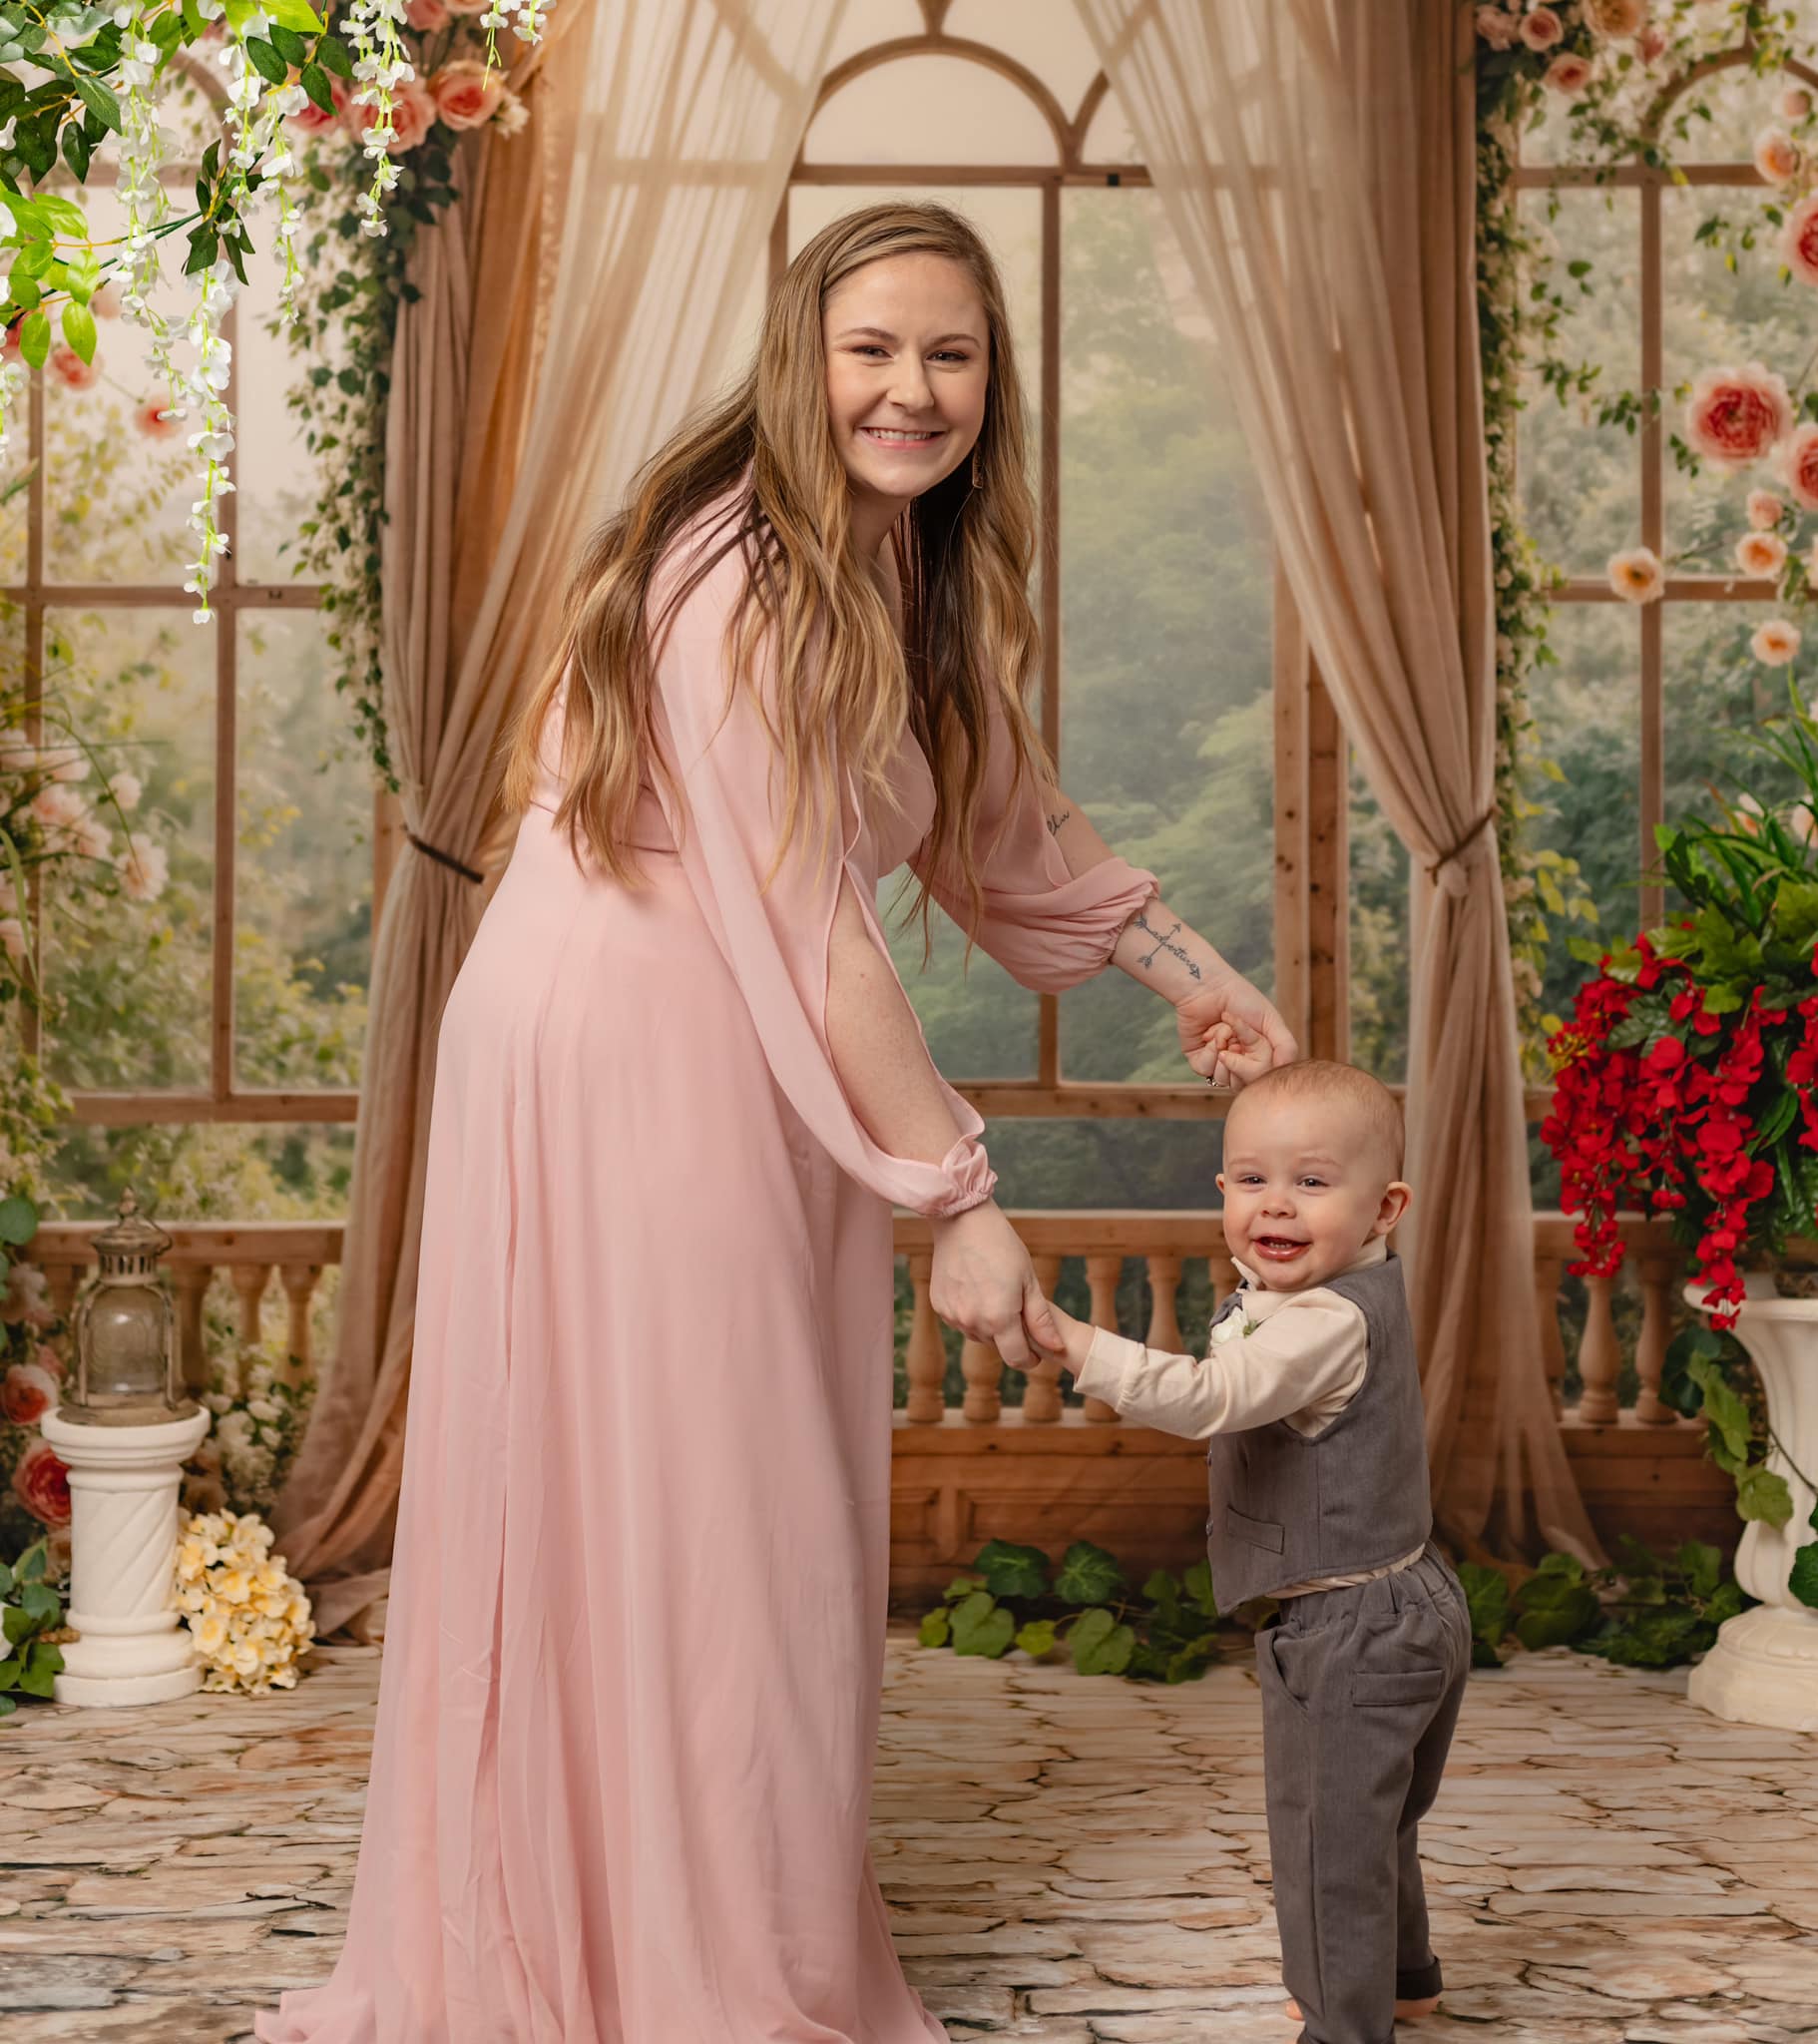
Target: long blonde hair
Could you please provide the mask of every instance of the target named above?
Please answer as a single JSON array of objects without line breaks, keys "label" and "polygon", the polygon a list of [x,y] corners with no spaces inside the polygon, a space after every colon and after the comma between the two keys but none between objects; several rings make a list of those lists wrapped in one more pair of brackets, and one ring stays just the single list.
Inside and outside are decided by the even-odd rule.
[{"label": "long blonde hair", "polygon": [[[888,766],[906,721],[929,759],[937,795],[928,868],[950,876],[970,900],[975,927],[983,904],[974,839],[994,707],[1015,746],[1015,774],[1045,770],[1045,755],[1022,700],[1040,643],[1028,592],[1037,523],[1029,484],[1023,398],[997,266],[972,226],[940,205],[886,204],[845,215],[817,235],[789,265],[767,308],[754,365],[733,393],[687,423],[635,478],[624,507],[591,541],[568,595],[560,650],[521,711],[511,737],[504,795],[514,809],[528,801],[538,780],[538,744],[547,711],[566,674],[567,785],[556,819],[619,881],[640,878],[630,831],[642,781],[672,776],[654,739],[654,649],[684,599],[731,549],[743,551],[746,587],[727,628],[730,686],[756,696],[781,765],[778,863],[812,814],[824,839],[839,811],[835,759],[849,763],[869,795],[888,800]],[[900,644],[881,593],[851,543],[849,485],[829,428],[822,312],[830,292],[864,263],[921,252],[951,257],[968,271],[988,318],[990,378],[974,483],[968,462],[913,502],[892,535],[903,590],[905,642]],[[647,614],[652,582],[669,548],[707,507],[726,498],[727,513],[655,618]],[[760,645],[776,664],[773,715],[752,681]]]}]

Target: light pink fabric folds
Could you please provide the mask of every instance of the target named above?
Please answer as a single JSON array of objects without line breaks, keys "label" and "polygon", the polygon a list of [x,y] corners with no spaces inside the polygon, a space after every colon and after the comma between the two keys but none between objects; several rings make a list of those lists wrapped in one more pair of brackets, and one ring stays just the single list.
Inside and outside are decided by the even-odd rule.
[{"label": "light pink fabric folds", "polygon": [[[927,765],[905,738],[891,778],[895,802],[851,817],[843,857],[792,853],[765,888],[777,835],[769,742],[750,700],[728,696],[720,649],[740,569],[726,561],[692,594],[663,652],[657,680],[685,809],[650,811],[645,885],[624,888],[573,857],[547,784],[455,985],[442,1026],[429,1147],[414,1366],[372,1778],[348,1936],[335,1976],[257,2023],[265,2044],[935,2044],[943,2035],[901,1975],[866,1845],[888,1580],[892,1318],[890,1200],[938,1210],[985,1168],[976,1142],[941,1167],[886,1155],[860,1129],[824,1047],[827,936],[843,880],[864,899],[919,844],[933,812]],[[993,932],[1029,970],[1061,978],[1102,965],[1150,878],[1113,859],[1079,892],[1041,848],[1040,789],[1026,782],[1009,813],[987,817]]]}]

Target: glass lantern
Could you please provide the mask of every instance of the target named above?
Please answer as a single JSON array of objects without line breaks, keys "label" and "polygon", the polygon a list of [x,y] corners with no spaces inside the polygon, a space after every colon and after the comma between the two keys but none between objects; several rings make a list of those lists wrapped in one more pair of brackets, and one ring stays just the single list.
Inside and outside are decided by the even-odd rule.
[{"label": "glass lantern", "polygon": [[180,1378],[175,1312],[157,1272],[160,1256],[172,1246],[171,1238],[141,1215],[130,1188],[120,1204],[118,1221],[92,1239],[101,1270],[77,1308],[74,1325],[76,1360],[74,1385],[60,1408],[64,1420],[101,1425],[152,1425],[194,1415],[200,1407],[186,1396]]}]

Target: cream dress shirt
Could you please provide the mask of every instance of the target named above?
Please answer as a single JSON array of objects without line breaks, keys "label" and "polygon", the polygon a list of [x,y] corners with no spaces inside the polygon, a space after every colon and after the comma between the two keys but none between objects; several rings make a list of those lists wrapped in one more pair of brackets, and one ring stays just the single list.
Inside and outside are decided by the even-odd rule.
[{"label": "cream dress shirt", "polygon": [[[1088,1357],[1075,1379],[1081,1394],[1101,1398],[1135,1421],[1190,1439],[1259,1427],[1280,1419],[1309,1438],[1324,1430],[1362,1386],[1368,1366],[1367,1325],[1357,1304],[1326,1286],[1271,1291],[1253,1270],[1239,1262],[1241,1306],[1213,1328],[1208,1354],[1202,1359],[1155,1349],[1097,1327]],[[1281,1597],[1359,1584],[1412,1565],[1425,1549],[1418,1549],[1387,1566],[1359,1573],[1310,1579],[1276,1593]],[[1380,1265],[1388,1258],[1387,1240],[1373,1238],[1345,1268],[1347,1273]]]}]

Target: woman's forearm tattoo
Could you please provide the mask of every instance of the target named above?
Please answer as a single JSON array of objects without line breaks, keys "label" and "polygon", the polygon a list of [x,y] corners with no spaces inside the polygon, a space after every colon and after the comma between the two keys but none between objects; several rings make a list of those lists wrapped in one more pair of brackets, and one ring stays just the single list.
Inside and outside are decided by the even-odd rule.
[{"label": "woman's forearm tattoo", "polygon": [[1183,927],[1177,918],[1166,933],[1159,932],[1149,921],[1144,911],[1138,909],[1130,926],[1154,939],[1154,947],[1139,961],[1145,970],[1152,969],[1156,957],[1163,951],[1176,958],[1196,981],[1201,980],[1202,974],[1199,965],[1193,961],[1185,947],[1173,941]]}]

